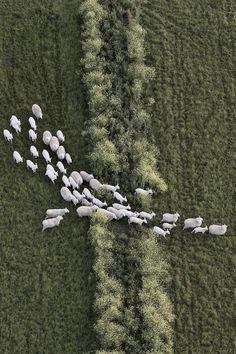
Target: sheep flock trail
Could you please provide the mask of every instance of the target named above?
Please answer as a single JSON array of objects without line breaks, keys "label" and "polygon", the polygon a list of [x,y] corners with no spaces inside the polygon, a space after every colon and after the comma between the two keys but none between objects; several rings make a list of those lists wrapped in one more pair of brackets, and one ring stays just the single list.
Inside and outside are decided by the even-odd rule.
[{"label": "sheep flock trail", "polygon": [[[139,1],[115,3],[110,0],[76,0],[72,2],[46,0],[18,1],[2,0],[0,4],[0,160],[0,244],[1,260],[0,275],[1,353],[116,354],[172,353],[231,354],[236,352],[234,314],[236,209],[235,196],[236,146],[235,131],[236,91],[235,56],[236,31],[235,5],[232,0],[214,1]],[[160,189],[137,181],[135,161],[147,161],[152,167],[153,159],[148,157],[149,152],[156,154]],[[94,175],[95,181],[87,181],[73,171],[86,171]],[[51,132],[56,139],[47,146],[43,140],[45,130]],[[216,231],[215,224],[226,224],[229,228]],[[142,136],[141,156],[135,142]],[[146,199],[139,198],[139,192],[150,190]],[[114,186],[103,188],[95,188],[98,182]],[[109,223],[99,208],[108,211]],[[36,102],[42,109],[42,117],[38,107],[30,108]],[[56,171],[47,168],[46,158]],[[103,159],[109,149],[114,153]],[[120,204],[131,208],[118,210]],[[88,167],[88,155],[94,157]],[[97,155],[104,163],[100,167]]]}]

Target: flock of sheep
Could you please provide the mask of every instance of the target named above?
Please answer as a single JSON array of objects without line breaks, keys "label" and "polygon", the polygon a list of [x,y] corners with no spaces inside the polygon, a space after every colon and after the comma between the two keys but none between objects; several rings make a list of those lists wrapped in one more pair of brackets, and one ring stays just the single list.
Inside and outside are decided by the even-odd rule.
[{"label": "flock of sheep", "polygon": [[[91,216],[95,212],[99,211],[107,216],[109,220],[118,220],[127,217],[129,224],[146,224],[157,215],[153,212],[149,213],[144,211],[139,212],[135,211],[131,211],[131,206],[122,204],[127,202],[127,198],[122,196],[117,190],[121,188],[117,185],[101,184],[93,175],[83,171],[72,171],[68,177],[67,170],[64,166],[63,161],[70,165],[72,161],[70,154],[66,152],[63,145],[65,138],[61,130],[58,130],[54,137],[50,131],[44,131],[42,139],[44,144],[50,148],[51,152],[56,154],[58,161],[56,164],[57,170],[52,165],[49,151],[45,149],[41,152],[46,164],[45,177],[46,175],[54,185],[60,173],[63,185],[60,190],[61,197],[67,202],[72,202],[74,205],[81,204],[76,210],[79,217]],[[227,225],[211,225],[208,227],[201,227],[203,220],[200,216],[195,218],[189,218],[184,221],[184,229],[193,229],[192,233],[203,233],[208,232],[215,235],[224,235],[227,230]],[[65,214],[70,212],[67,208],[62,209],[48,209],[46,212],[46,218],[42,222],[43,227],[42,231],[48,228],[52,228],[59,225]],[[177,213],[171,214],[166,212],[161,221],[163,227],[153,226],[153,232],[158,235],[165,237],[176,225],[177,220],[181,216]],[[95,197],[92,193],[100,189],[104,189],[112,193],[114,200],[113,206],[108,206],[106,202]],[[30,117],[28,121],[30,128],[28,132],[30,140],[35,143],[37,139],[37,126],[34,118]],[[14,129],[17,134],[21,133],[21,121],[14,114],[10,119],[10,126]],[[39,121],[43,116],[42,111],[39,105],[33,103],[32,110],[33,114]],[[26,163],[27,168],[29,168],[35,173],[38,168],[38,164],[27,158]],[[23,158],[18,151],[13,151],[13,160],[18,164],[23,162]],[[135,194],[149,195],[153,193],[151,189],[147,190],[140,188],[135,188]],[[30,152],[34,159],[39,158],[39,153],[35,145],[30,145]],[[6,140],[12,142],[13,138],[12,134],[8,129],[4,129],[3,134]],[[78,191],[83,185],[83,189],[81,193]]]}]

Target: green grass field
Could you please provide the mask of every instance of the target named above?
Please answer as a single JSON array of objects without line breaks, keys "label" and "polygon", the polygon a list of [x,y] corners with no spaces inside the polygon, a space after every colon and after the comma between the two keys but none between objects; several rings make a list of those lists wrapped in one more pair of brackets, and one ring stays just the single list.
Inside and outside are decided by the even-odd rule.
[{"label": "green grass field", "polygon": [[[81,26],[78,8],[80,1],[67,2],[47,0],[19,1],[1,0],[0,6],[0,122],[1,130],[8,127],[10,116],[15,113],[22,121],[22,134],[14,138],[12,145],[0,138],[0,212],[0,285],[0,354],[7,354],[72,354],[95,353],[96,347],[93,305],[95,285],[90,275],[93,264],[94,252],[87,234],[89,223],[78,219],[72,206],[68,207],[71,212],[62,222],[61,227],[50,232],[41,234],[41,222],[47,207],[65,207],[59,193],[59,183],[54,187],[45,177],[41,158],[38,172],[34,176],[24,165],[16,166],[12,159],[12,151],[16,149],[29,159],[28,118],[31,114],[31,105],[36,102],[42,106],[44,118],[38,125],[38,147],[42,149],[41,137],[45,128],[55,132],[59,128],[65,133],[66,139],[65,145],[74,160],[73,169],[85,169],[83,138],[81,134],[86,124],[88,104],[81,72]],[[146,37],[147,63],[156,69],[156,77],[148,86],[148,95],[154,97],[155,104],[152,110],[152,130],[155,136],[155,142],[160,151],[158,168],[168,187],[168,192],[155,195],[155,209],[158,214],[158,221],[164,211],[178,211],[181,215],[181,223],[185,217],[202,215],[207,226],[211,223],[227,223],[229,228],[226,236],[193,235],[178,228],[166,240],[160,239],[158,243],[169,261],[171,285],[169,293],[174,309],[174,354],[232,354],[236,352],[234,307],[235,265],[235,173],[236,149],[235,130],[236,52],[235,43],[236,36],[235,5],[233,1],[163,1],[152,0],[141,6],[141,23],[147,33]],[[107,32],[104,36],[111,54],[107,65],[112,71],[112,82],[121,85],[117,88],[123,93],[122,84],[128,92],[126,79],[120,76],[124,69],[120,70],[119,61],[123,54],[122,36],[119,32],[120,21],[113,32]],[[112,61],[114,46],[108,42],[110,37],[115,38],[118,52],[117,63]],[[116,22],[116,12],[112,11],[112,21]],[[135,274],[130,274],[130,281],[135,282]],[[134,301],[130,290],[128,302]],[[135,261],[127,269],[134,269]],[[132,348],[133,343],[128,343],[127,348]],[[119,239],[116,248],[120,249]]]}]

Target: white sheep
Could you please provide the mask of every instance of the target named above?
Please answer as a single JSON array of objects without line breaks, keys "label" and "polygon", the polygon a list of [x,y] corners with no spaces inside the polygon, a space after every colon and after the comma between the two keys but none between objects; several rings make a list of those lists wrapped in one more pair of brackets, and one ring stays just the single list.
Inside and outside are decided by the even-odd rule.
[{"label": "white sheep", "polygon": [[51,158],[47,150],[45,149],[43,149],[42,154],[42,155],[44,158],[46,162],[46,163],[51,162]]},{"label": "white sheep", "polygon": [[113,197],[118,200],[122,205],[124,203],[122,202],[127,202],[127,198],[122,196],[121,194],[115,191],[113,194]]},{"label": "white sheep", "polygon": [[81,195],[78,191],[74,190],[72,191],[74,192],[72,192],[75,197],[76,197],[78,201],[82,201],[80,200],[84,199],[84,197],[85,197],[83,193]]},{"label": "white sheep", "polygon": [[120,188],[118,184],[114,186],[112,185],[106,184],[101,185],[103,186],[103,188],[114,193],[115,192],[120,189]]},{"label": "white sheep", "polygon": [[60,190],[60,193],[63,199],[68,202],[72,201],[72,198],[73,196],[70,190],[66,187],[62,187]]},{"label": "white sheep", "polygon": [[34,115],[35,115],[38,120],[40,118],[41,120],[43,116],[41,108],[38,104],[33,104],[32,107],[32,111]]},{"label": "white sheep", "polygon": [[176,223],[178,219],[181,216],[177,213],[172,214],[170,213],[167,213],[163,214],[163,216],[161,222]]},{"label": "white sheep", "polygon": [[69,180],[67,176],[65,175],[62,176],[62,181],[66,187],[70,187],[71,185]]},{"label": "white sheep", "polygon": [[64,142],[65,140],[65,138],[61,130],[58,130],[56,133],[57,136],[60,142]]},{"label": "white sheep", "polygon": [[17,133],[17,135],[20,131],[21,133],[21,123],[19,119],[15,116],[13,115],[10,119],[10,125]]},{"label": "white sheep", "polygon": [[170,234],[170,231],[168,230],[165,231],[159,227],[158,226],[154,226],[153,228],[153,232],[161,236],[164,236],[165,238],[166,234]]},{"label": "white sheep", "polygon": [[58,161],[56,165],[59,169],[61,173],[66,174],[67,172],[62,162],[60,161]]},{"label": "white sheep", "polygon": [[35,121],[33,117],[29,117],[28,121],[32,129],[35,130],[37,129],[37,126]]},{"label": "white sheep", "polygon": [[47,164],[46,169],[47,170],[51,170],[57,179],[58,176],[58,173],[51,164]]},{"label": "white sheep", "polygon": [[28,131],[29,135],[29,139],[31,139],[34,143],[37,139],[37,133],[35,133],[33,129],[31,129]]},{"label": "white sheep", "polygon": [[62,209],[47,209],[46,214],[46,218],[51,218],[59,216],[63,216],[67,213],[69,213],[69,210],[66,208]]},{"label": "white sheep", "polygon": [[50,179],[53,184],[56,182],[54,182],[57,178],[57,177],[52,170],[48,169],[47,169],[45,173],[46,176]]},{"label": "white sheep", "polygon": [[133,217],[133,216],[129,218],[128,221],[129,224],[133,223],[141,225],[144,223],[147,223],[147,220],[145,219],[141,219],[137,217]]},{"label": "white sheep", "polygon": [[31,145],[33,146],[30,146],[30,153],[31,153],[33,157],[38,158],[39,154],[38,151],[35,146]]},{"label": "white sheep", "polygon": [[83,180],[79,172],[77,171],[72,171],[70,175],[78,185],[79,187],[83,182]]},{"label": "white sheep", "polygon": [[79,187],[79,186],[71,176],[69,176],[69,180],[70,184],[73,189],[74,191],[74,189],[78,189]]},{"label": "white sheep", "polygon": [[150,220],[152,220],[154,216],[155,216],[157,215],[153,212],[149,213],[143,211],[139,213],[139,217],[144,218]]},{"label": "white sheep", "polygon": [[27,169],[28,168],[29,168],[35,173],[38,168],[38,166],[36,162],[35,164],[30,160],[26,160]]},{"label": "white sheep", "polygon": [[175,226],[176,228],[176,224],[175,223],[171,224],[166,222],[162,224],[163,229],[166,230],[170,230],[174,228]]},{"label": "white sheep", "polygon": [[117,203],[113,203],[112,206],[117,209],[119,210],[122,209],[131,210],[131,209],[130,205],[125,206],[121,204]]},{"label": "white sheep", "polygon": [[64,146],[60,145],[56,152],[57,154],[57,156],[59,160],[63,160],[65,157],[65,150]]},{"label": "white sheep", "polygon": [[10,132],[9,130],[5,129],[4,128],[3,133],[4,137],[6,140],[11,142],[12,143],[13,136]]},{"label": "white sheep", "polygon": [[207,225],[206,227],[197,227],[193,229],[191,233],[200,233],[204,234],[208,229]]},{"label": "white sheep", "polygon": [[92,203],[96,205],[101,208],[108,205],[106,204],[108,203],[100,201],[98,198],[93,198],[92,201]]},{"label": "white sheep", "polygon": [[137,212],[133,212],[129,210],[125,209],[120,209],[121,212],[122,210],[123,215],[129,218],[134,217],[138,217],[139,215],[139,213]]},{"label": "white sheep", "polygon": [[72,193],[71,201],[72,201],[74,205],[77,205],[79,201],[78,200]]},{"label": "white sheep", "polygon": [[152,195],[153,193],[153,191],[151,189],[147,190],[145,190],[141,188],[136,188],[135,191],[136,194],[149,195],[149,194]]},{"label": "white sheep", "polygon": [[86,198],[91,200],[92,199],[95,197],[93,196],[88,188],[84,188],[82,192],[85,196]]},{"label": "white sheep", "polygon": [[52,137],[52,135],[50,131],[44,131],[42,141],[43,139],[43,141],[45,145],[49,145],[50,141]]},{"label": "white sheep", "polygon": [[124,212],[128,210],[122,209],[124,210],[119,210],[115,208],[111,207],[108,207],[107,210],[108,211],[116,215],[116,216],[118,220],[124,217],[125,215],[125,213]]},{"label": "white sheep", "polygon": [[80,171],[80,174],[83,180],[87,182],[88,182],[92,179],[94,178],[93,174],[88,174],[88,173],[84,171]]},{"label": "white sheep", "polygon": [[99,208],[96,206],[81,206],[77,208],[76,211],[79,217],[83,217],[90,216]]},{"label": "white sheep", "polygon": [[97,190],[103,187],[103,185],[96,179],[92,178],[89,182],[89,184],[92,189]]},{"label": "white sheep", "polygon": [[69,165],[70,164],[72,163],[72,159],[69,153],[66,153],[65,156],[66,161]]},{"label": "white sheep", "polygon": [[107,216],[109,220],[113,220],[113,219],[117,220],[117,217],[115,213],[114,215],[114,213],[107,210],[106,209],[98,208],[97,212],[99,212],[106,215]]},{"label": "white sheep", "polygon": [[189,228],[193,228],[201,226],[203,220],[200,216],[196,218],[189,218],[185,220],[184,221],[184,226],[183,230]]},{"label": "white sheep", "polygon": [[224,224],[225,225],[213,225],[215,224],[209,226],[209,233],[215,235],[224,235],[226,233],[227,229],[228,226]]},{"label": "white sheep", "polygon": [[14,151],[13,153],[13,157],[14,161],[18,164],[18,163],[22,163],[23,162],[23,158],[22,157],[19,153],[20,152]]},{"label": "white sheep", "polygon": [[59,145],[59,141],[57,137],[53,136],[52,136],[50,140],[49,145],[51,149],[53,152],[57,151],[57,148],[58,150],[60,143]]},{"label": "white sheep", "polygon": [[59,226],[60,222],[63,218],[63,216],[59,216],[61,215],[58,216],[54,218],[46,219],[42,221],[43,228],[42,229],[42,233],[45,229],[49,228],[52,228],[56,226]]},{"label": "white sheep", "polygon": [[93,204],[86,199],[84,198],[81,199],[81,204],[85,206],[92,206]]}]

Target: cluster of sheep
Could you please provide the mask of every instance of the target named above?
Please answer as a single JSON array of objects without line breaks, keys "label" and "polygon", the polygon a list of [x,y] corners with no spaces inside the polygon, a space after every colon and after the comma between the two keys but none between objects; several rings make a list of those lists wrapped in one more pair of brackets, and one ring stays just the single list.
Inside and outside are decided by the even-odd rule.
[{"label": "cluster of sheep", "polygon": [[[89,216],[98,211],[106,215],[111,220],[118,220],[127,217],[129,224],[146,224],[153,219],[156,214],[154,213],[132,211],[130,205],[124,205],[123,202],[127,203],[127,198],[116,191],[120,189],[119,185],[101,184],[93,175],[83,171],[73,171],[67,177],[67,171],[62,162],[64,159],[68,165],[73,162],[70,155],[61,144],[66,140],[61,130],[58,130],[55,137],[48,131],[44,131],[42,139],[44,144],[49,147],[52,152],[56,154],[58,161],[56,166],[62,175],[62,181],[64,185],[60,190],[61,197],[67,202],[72,202],[74,205],[81,204],[76,210],[79,217],[84,217]],[[42,232],[47,228],[51,228],[59,225],[64,215],[70,211],[67,208],[63,209],[48,209],[46,212],[46,219],[42,221],[43,227]],[[178,213],[173,214],[165,213],[161,222],[163,222],[162,228],[154,225],[153,232],[162,236],[169,234],[171,229],[176,226],[176,223],[179,217]],[[51,158],[48,150],[43,149],[42,156],[47,164],[45,174],[51,181],[54,184],[59,175],[51,163]],[[193,233],[205,233],[208,229],[207,227],[203,228],[201,226],[203,219],[199,217],[197,218],[192,218],[184,220],[184,229],[189,228],[193,228]],[[95,197],[90,190],[96,191],[100,189],[104,189],[112,193],[115,201],[111,206]],[[31,128],[28,132],[29,137],[35,143],[37,139],[37,126],[34,118],[30,117],[28,121]],[[211,225],[209,228],[209,233],[220,235],[226,234],[227,225]],[[18,135],[21,131],[21,122],[14,114],[10,119],[10,126],[15,130]],[[33,104],[32,111],[36,118],[40,120],[43,117],[41,108],[37,104]],[[29,168],[35,173],[38,168],[37,163],[27,159],[26,162],[27,168]],[[13,160],[18,164],[23,162],[23,158],[18,151],[13,151]],[[147,190],[140,188],[135,188],[135,194],[149,195],[153,193],[151,189]],[[2,131],[5,139],[12,142],[13,136],[9,130],[5,129]],[[39,158],[39,152],[33,144],[30,148],[31,155],[35,158]],[[78,191],[84,183],[88,184],[83,189],[81,193]]]}]

